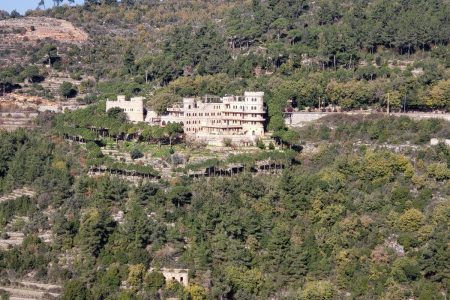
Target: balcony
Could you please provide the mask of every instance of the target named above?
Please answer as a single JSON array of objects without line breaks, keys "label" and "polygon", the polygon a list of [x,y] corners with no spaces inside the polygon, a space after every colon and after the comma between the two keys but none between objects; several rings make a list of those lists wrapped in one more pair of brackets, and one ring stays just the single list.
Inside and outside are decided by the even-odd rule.
[{"label": "balcony", "polygon": [[252,117],[252,116],[248,114],[244,114],[244,116],[221,116],[221,119],[224,120],[234,120],[251,121],[265,121],[265,119],[261,114],[257,114],[257,116],[256,117]]},{"label": "balcony", "polygon": [[184,108],[182,107],[171,107],[167,108],[167,111],[170,112],[183,112],[184,110]]},{"label": "balcony", "polygon": [[201,127],[208,128],[220,128],[225,129],[230,128],[234,128],[239,129],[237,128],[242,128],[242,125],[236,124],[229,124],[231,125],[223,124],[204,124],[206,125],[201,125]]},{"label": "balcony", "polygon": [[264,109],[265,108],[256,110],[246,109],[239,109],[229,108],[225,108],[221,111],[223,112],[230,113],[243,113],[247,114],[252,113],[257,113],[261,114],[265,113],[266,110]]}]

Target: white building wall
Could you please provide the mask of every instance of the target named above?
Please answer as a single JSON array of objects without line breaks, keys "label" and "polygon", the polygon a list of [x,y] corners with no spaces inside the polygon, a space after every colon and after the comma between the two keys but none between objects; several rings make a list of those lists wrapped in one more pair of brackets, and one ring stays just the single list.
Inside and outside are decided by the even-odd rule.
[{"label": "white building wall", "polygon": [[[183,98],[182,102],[173,105],[167,109],[168,115],[157,116],[156,112],[150,111],[147,112],[146,122],[153,125],[159,124],[163,126],[174,122],[183,124],[184,132],[189,139],[200,140],[212,144],[221,144],[225,138],[236,144],[252,144],[260,137],[264,135],[265,111],[263,98],[264,92],[245,92],[243,96],[210,97],[206,96],[201,98]],[[107,109],[114,107],[121,107],[127,114],[131,122],[138,122],[143,121],[143,98],[133,98],[129,101],[126,101],[124,96],[118,96],[118,101],[107,101]]]},{"label": "white building wall", "polygon": [[112,100],[106,100],[106,111],[110,110],[109,109],[117,107],[123,109],[127,116],[130,122],[144,122],[144,108],[143,103],[144,97],[134,97],[129,100],[130,101],[126,100],[125,96],[118,96],[116,101]]},{"label": "white building wall", "polygon": [[256,139],[264,135],[265,109],[263,100],[264,92],[245,92],[243,96],[228,96],[220,98],[216,97],[190,98],[184,98],[182,103],[176,104],[167,109],[169,114],[165,116],[161,116],[161,125],[165,125],[170,122],[176,122],[183,123],[184,131],[187,136],[194,139],[203,141],[213,144],[220,144],[224,139],[228,139],[236,143],[254,143]]}]

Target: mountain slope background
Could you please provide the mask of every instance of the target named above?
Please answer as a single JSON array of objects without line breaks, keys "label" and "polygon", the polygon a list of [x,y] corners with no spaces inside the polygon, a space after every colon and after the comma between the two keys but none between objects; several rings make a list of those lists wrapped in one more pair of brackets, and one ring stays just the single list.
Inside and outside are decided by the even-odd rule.
[{"label": "mountain slope background", "polygon": [[[449,110],[449,3],[445,1],[382,1],[378,0],[344,1],[135,1],[91,0],[84,6],[70,7],[63,5],[46,10],[29,11],[26,17],[1,13],[0,36],[13,44],[1,44],[0,95],[17,95],[54,102],[73,100],[94,105],[62,114],[40,114],[37,119],[38,129],[0,132],[0,298],[9,298],[2,288],[26,289],[20,282],[46,283],[57,287],[62,299],[285,299],[396,299],[448,299],[450,288],[450,149],[444,140],[450,136],[450,123],[439,119],[420,120],[376,114],[365,116],[328,116],[297,131],[285,131],[301,153],[280,145],[238,154],[232,147],[215,155],[204,147],[170,140],[179,130],[127,123],[121,111],[105,111],[104,99],[119,94],[146,96],[149,106],[161,111],[185,95],[221,95],[253,90],[265,90],[271,130],[284,129],[282,113],[290,99],[294,108],[361,109],[385,110],[389,99],[392,110]],[[243,174],[197,180],[188,177],[189,172],[231,164],[245,165]],[[115,176],[93,174],[92,167],[101,165],[123,173],[138,171],[152,180],[132,183]],[[272,158],[286,167],[280,174],[256,174],[248,171],[255,161]],[[163,279],[160,267],[189,269],[189,287]],[[162,162],[174,177],[158,178],[159,172],[140,158]],[[28,36],[40,31],[39,24],[61,26],[46,38],[32,39]],[[81,31],[82,39],[56,38],[69,27],[69,35]],[[190,155],[196,158],[182,168],[181,159]],[[432,137],[442,142],[430,146]],[[41,290],[42,298],[52,299]]]},{"label": "mountain slope background", "polygon": [[[87,1],[85,6],[61,6],[48,10],[28,11],[29,16],[43,16],[67,20],[89,33],[90,40],[82,45],[61,48],[53,55],[63,57],[52,67],[80,80],[78,86],[84,94],[80,101],[93,102],[100,98],[113,97],[119,93],[144,95],[148,98],[150,106],[162,112],[168,104],[179,100],[179,96],[211,94],[221,95],[241,92],[246,89],[257,89],[266,91],[272,130],[281,127],[280,117],[288,99],[297,107],[339,107],[343,109],[375,108],[386,109],[388,98],[392,110],[449,110],[449,60],[450,4],[445,1],[332,1],[328,0],[312,1],[297,0],[281,1],[133,1],[118,3],[114,1]],[[45,40],[39,45],[41,52],[34,56],[25,55],[15,63],[24,67],[30,63],[40,67],[41,59],[49,53],[48,48],[57,44]],[[11,78],[18,83],[23,78]]]}]

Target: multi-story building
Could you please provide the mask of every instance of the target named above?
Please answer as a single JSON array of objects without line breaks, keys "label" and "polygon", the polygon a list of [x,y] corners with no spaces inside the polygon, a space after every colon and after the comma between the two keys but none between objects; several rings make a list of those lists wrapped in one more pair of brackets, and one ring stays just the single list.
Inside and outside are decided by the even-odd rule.
[{"label": "multi-story building", "polygon": [[160,124],[163,126],[170,122],[178,122],[183,124],[185,134],[189,137],[211,143],[222,143],[224,139],[228,139],[232,142],[237,143],[253,143],[258,138],[264,135],[265,110],[263,98],[264,92],[245,92],[243,96],[208,97],[194,98],[184,98],[182,103],[178,103],[167,109],[168,114],[160,117]]},{"label": "multi-story building", "polygon": [[106,111],[112,108],[121,108],[127,114],[128,120],[135,123],[144,121],[144,112],[143,97],[134,97],[129,100],[126,100],[126,97],[122,95],[118,95],[117,100],[106,100]]},{"label": "multi-story building", "polygon": [[[245,92],[243,96],[235,96],[215,97],[207,96],[195,98],[184,98],[182,102],[173,105],[167,109],[167,114],[163,115],[159,115],[155,112],[150,110],[146,112],[145,122],[155,125],[163,126],[174,122],[183,124],[184,131],[187,137],[198,141],[202,141],[212,144],[221,144],[227,140],[236,144],[253,144],[260,137],[264,135],[265,111],[263,98],[264,92]],[[133,122],[140,122],[144,121],[144,114],[143,97],[138,97],[132,98],[128,101],[124,96],[118,96],[117,101],[106,101],[106,110],[114,107],[118,107],[124,110],[127,115],[129,120]]]}]

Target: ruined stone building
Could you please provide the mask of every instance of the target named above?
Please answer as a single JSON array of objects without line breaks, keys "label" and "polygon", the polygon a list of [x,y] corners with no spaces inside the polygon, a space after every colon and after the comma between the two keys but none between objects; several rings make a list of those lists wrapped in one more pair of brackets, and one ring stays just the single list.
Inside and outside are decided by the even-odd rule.
[{"label": "ruined stone building", "polygon": [[188,275],[189,271],[188,269],[178,269],[162,268],[160,269],[150,268],[149,271],[152,272],[154,271],[162,273],[166,281],[167,282],[172,281],[176,281],[185,286],[185,287],[189,285]]}]

